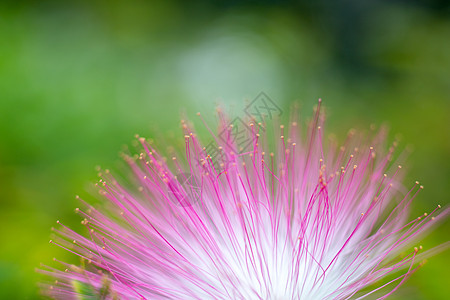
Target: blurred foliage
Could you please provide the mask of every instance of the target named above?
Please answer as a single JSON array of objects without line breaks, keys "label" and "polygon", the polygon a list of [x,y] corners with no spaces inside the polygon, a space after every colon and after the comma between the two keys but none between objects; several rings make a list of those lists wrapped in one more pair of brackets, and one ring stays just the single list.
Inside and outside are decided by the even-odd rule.
[{"label": "blurred foliage", "polygon": [[[449,204],[450,160],[450,9],[447,1],[262,1],[98,1],[71,2],[53,1],[1,1],[0,6],[0,185],[0,297],[4,299],[39,299],[37,284],[40,278],[33,270],[41,263],[50,264],[53,256],[73,262],[74,257],[47,243],[51,228],[57,219],[71,226],[79,227],[79,220],[72,210],[78,205],[73,196],[79,193],[86,196],[89,184],[96,179],[95,164],[115,169],[120,160],[117,153],[124,144],[130,144],[134,134],[183,142],[179,121],[182,112],[194,120],[196,111],[201,111],[211,122],[217,102],[239,115],[247,102],[261,91],[265,92],[287,112],[293,99],[301,103],[302,115],[308,116],[317,98],[322,97],[328,113],[327,129],[343,137],[350,127],[365,129],[372,123],[389,122],[393,135],[401,133],[403,145],[414,144],[415,151],[410,156],[407,184],[419,179],[426,189],[417,199],[414,213],[418,215],[440,204]],[[450,262],[448,251],[431,259],[392,299],[446,299],[450,293],[448,266]],[[424,241],[425,248],[447,240],[450,227],[448,222]]]}]

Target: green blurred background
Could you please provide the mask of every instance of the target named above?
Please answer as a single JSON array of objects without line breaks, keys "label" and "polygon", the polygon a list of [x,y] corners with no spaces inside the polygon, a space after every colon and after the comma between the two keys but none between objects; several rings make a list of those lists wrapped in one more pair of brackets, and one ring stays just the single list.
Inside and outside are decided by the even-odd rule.
[{"label": "green blurred background", "polygon": [[[159,134],[183,142],[179,121],[181,111],[193,118],[198,110],[212,120],[216,103],[222,103],[236,114],[241,114],[246,100],[250,100],[263,90],[287,113],[291,102],[298,99],[307,116],[319,97],[323,98],[328,114],[327,129],[342,137],[350,127],[365,129],[372,123],[389,122],[392,137],[400,132],[403,144],[413,144],[415,150],[410,156],[406,185],[418,180],[426,187],[415,203],[414,216],[433,209],[436,204],[449,204],[450,160],[450,12],[448,1],[362,1],[358,0],[314,1],[181,1],[171,0],[149,1],[96,1],[0,1],[0,299],[39,299],[37,284],[40,277],[34,270],[40,262],[50,264],[52,257],[74,261],[73,257],[48,243],[51,228],[57,219],[76,227],[80,220],[72,211],[78,204],[73,195],[88,195],[89,184],[96,180],[96,164],[113,169],[120,164],[118,152],[124,144],[130,144],[135,133],[150,137]],[[448,299],[450,293],[449,254],[448,250],[431,259],[392,299]],[[448,240],[450,227],[448,221],[423,242],[425,248]]]}]

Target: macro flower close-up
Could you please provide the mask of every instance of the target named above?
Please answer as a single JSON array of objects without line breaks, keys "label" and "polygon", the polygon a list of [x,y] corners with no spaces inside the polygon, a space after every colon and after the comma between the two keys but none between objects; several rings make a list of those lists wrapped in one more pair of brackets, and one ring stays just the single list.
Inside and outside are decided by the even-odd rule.
[{"label": "macro flower close-up", "polygon": [[[440,205],[417,217],[410,216],[410,205],[423,187],[417,182],[408,188],[402,185],[402,166],[398,165],[397,140],[388,146],[385,127],[365,137],[351,130],[344,144],[339,145],[333,137],[326,139],[320,100],[314,118],[307,124],[299,120],[296,112],[288,125],[273,129],[273,124],[252,121],[239,123],[231,122],[220,112],[218,134],[211,133],[216,146],[208,150],[185,120],[181,122],[184,131],[185,149],[169,159],[144,138],[138,138],[140,153],[123,155],[132,175],[128,182],[121,183],[107,170],[100,170],[100,180],[96,185],[105,205],[98,208],[85,204],[75,210],[82,218],[87,234],[79,234],[58,221],[59,226],[53,229],[56,237],[49,242],[80,256],[83,265],[73,265],[54,259],[58,267],[44,266],[38,271],[57,279],[43,284],[44,293],[59,299],[341,299],[361,299],[373,294],[384,300],[423,264],[425,258],[445,245],[426,251],[417,242],[418,238],[449,212],[439,212]],[[395,278],[376,288],[364,289],[392,273]]]},{"label": "macro flower close-up", "polygon": [[345,0],[211,0],[80,0],[6,0],[0,1],[0,228],[0,300],[123,300],[145,299],[204,300],[354,300],[358,299],[419,300],[449,300],[450,291],[450,125],[450,5],[445,0],[373,1]]}]

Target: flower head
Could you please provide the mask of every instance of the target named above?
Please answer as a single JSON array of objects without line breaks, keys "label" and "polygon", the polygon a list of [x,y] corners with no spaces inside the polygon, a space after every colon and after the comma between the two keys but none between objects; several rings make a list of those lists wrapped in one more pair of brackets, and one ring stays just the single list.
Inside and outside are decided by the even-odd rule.
[{"label": "flower head", "polygon": [[[345,143],[340,148],[334,139],[324,138],[320,101],[315,116],[306,128],[302,128],[295,114],[289,125],[276,127],[272,138],[268,126],[249,122],[246,149],[239,146],[238,130],[220,113],[219,135],[214,135],[215,153],[203,146],[189,125],[183,121],[182,126],[185,133],[185,154],[168,159],[154,149],[151,142],[139,137],[141,152],[137,155],[123,155],[131,170],[132,180],[118,182],[107,169],[101,173],[98,188],[105,205],[97,209],[87,204],[76,210],[86,228],[86,234],[80,234],[61,224],[60,229],[54,229],[57,237],[51,242],[81,257],[83,264],[76,266],[57,261],[63,268],[43,267],[40,271],[54,277],[56,281],[43,284],[45,292],[56,298],[95,299],[259,299],[335,299],[362,298],[374,292],[388,296],[419,267],[424,255],[421,247],[414,244],[419,236],[447,212],[437,214],[438,208],[411,220],[408,215],[410,204],[422,188],[417,181],[408,191],[400,183],[402,168],[396,164],[395,153],[396,143],[387,148],[385,130],[381,130],[368,139],[351,131]],[[395,279],[372,291],[362,290],[387,275],[396,273]]]}]

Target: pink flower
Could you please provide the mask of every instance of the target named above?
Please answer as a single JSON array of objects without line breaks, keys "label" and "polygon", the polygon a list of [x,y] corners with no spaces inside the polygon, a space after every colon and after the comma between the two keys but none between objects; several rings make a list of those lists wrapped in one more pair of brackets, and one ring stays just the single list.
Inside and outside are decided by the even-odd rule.
[{"label": "pink flower", "polygon": [[[39,271],[57,279],[43,284],[45,293],[60,299],[335,299],[363,298],[375,292],[383,299],[395,291],[420,265],[427,253],[416,243],[420,235],[449,213],[447,209],[438,215],[438,208],[412,219],[408,216],[410,204],[422,188],[417,181],[409,191],[400,184],[402,169],[394,161],[396,144],[386,147],[385,130],[381,130],[370,139],[351,131],[344,145],[339,148],[333,139],[324,138],[320,101],[317,112],[307,128],[301,128],[296,114],[289,125],[274,129],[276,145],[272,141],[269,125],[266,129],[259,124],[248,124],[247,149],[239,149],[239,131],[220,114],[219,135],[213,137],[218,150],[213,159],[187,124],[182,122],[185,133],[185,154],[167,160],[144,139],[139,138],[142,149],[139,155],[124,157],[130,167],[133,180],[117,182],[107,169],[102,173],[98,188],[105,205],[99,209],[88,205],[76,210],[83,218],[86,234],[80,234],[61,224],[60,229],[54,229],[57,237],[51,242],[81,257],[83,263],[77,267],[55,259],[63,268],[44,267]],[[395,279],[371,291],[365,288],[392,273],[397,274]]]}]

